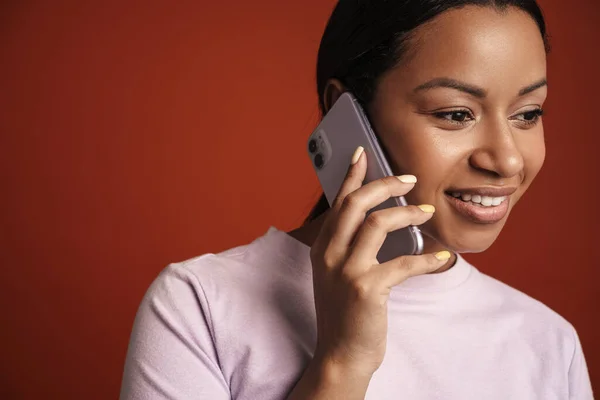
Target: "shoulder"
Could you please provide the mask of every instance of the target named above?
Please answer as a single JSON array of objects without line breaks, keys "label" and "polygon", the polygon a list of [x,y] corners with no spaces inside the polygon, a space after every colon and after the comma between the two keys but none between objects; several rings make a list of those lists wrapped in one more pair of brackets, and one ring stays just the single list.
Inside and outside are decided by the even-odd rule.
[{"label": "shoulder", "polygon": [[146,298],[153,299],[159,298],[173,302],[180,302],[187,298],[195,299],[204,297],[205,286],[210,286],[211,282],[217,280],[228,272],[232,275],[232,270],[240,266],[243,262],[244,246],[230,249],[218,254],[208,253],[197,256],[183,261],[171,263],[162,270],[155,278],[149,287],[146,293]]},{"label": "shoulder", "polygon": [[501,315],[511,319],[509,322],[517,326],[526,328],[528,332],[536,336],[550,337],[559,341],[568,348],[574,349],[577,339],[575,328],[568,320],[550,307],[542,302],[523,292],[499,280],[477,270],[480,290],[484,293],[493,306],[493,309]]},{"label": "shoulder", "polygon": [[167,268],[168,273],[174,273],[184,275],[201,285],[205,292],[251,292],[269,286],[283,284],[287,281],[307,277],[309,271],[296,257],[293,252],[281,238],[286,233],[279,231],[269,233],[256,239],[250,243],[223,251],[219,253],[208,253],[180,262],[170,264]]},{"label": "shoulder", "polygon": [[197,304],[210,306],[213,311],[239,310],[264,301],[270,302],[275,292],[304,290],[310,283],[310,265],[306,265],[308,251],[292,241],[285,232],[270,228],[268,232],[249,243],[217,253],[207,253],[179,262],[172,263],[165,268],[154,281],[148,291],[150,295],[157,294],[175,300],[192,292]]},{"label": "shoulder", "polygon": [[260,237],[251,243],[218,253],[207,253],[181,262],[173,263],[163,270],[152,284],[147,296],[176,318],[169,318],[193,333],[202,330],[208,331],[223,366],[228,374],[236,368],[238,357],[250,349],[267,351],[276,343],[283,348],[291,345],[288,338],[297,335],[298,327],[307,325],[313,318],[314,310],[310,261],[307,250],[291,240],[281,231],[272,231],[268,235]]},{"label": "shoulder", "polygon": [[196,393],[200,390],[211,394],[211,398],[225,398],[229,391],[229,376],[225,376],[222,370],[223,357],[228,357],[232,348],[228,343],[236,343],[230,339],[228,326],[233,322],[240,326],[239,320],[249,314],[251,303],[235,300],[232,294],[239,293],[244,286],[242,277],[250,268],[246,259],[252,251],[247,245],[230,249],[218,254],[204,254],[181,262],[173,263],[164,268],[148,287],[136,314],[128,350],[124,378],[123,393],[142,393],[155,399],[164,382],[176,382],[175,388],[182,393]]}]

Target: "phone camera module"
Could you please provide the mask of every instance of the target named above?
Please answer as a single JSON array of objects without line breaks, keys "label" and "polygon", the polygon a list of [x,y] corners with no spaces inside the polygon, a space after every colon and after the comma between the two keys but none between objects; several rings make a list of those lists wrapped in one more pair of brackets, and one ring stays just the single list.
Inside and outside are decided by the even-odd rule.
[{"label": "phone camera module", "polygon": [[317,143],[315,139],[311,139],[309,142],[308,147],[310,153],[315,153],[317,150]]},{"label": "phone camera module", "polygon": [[315,156],[314,161],[315,167],[319,169],[322,168],[324,163],[323,156],[323,155],[319,153]]}]

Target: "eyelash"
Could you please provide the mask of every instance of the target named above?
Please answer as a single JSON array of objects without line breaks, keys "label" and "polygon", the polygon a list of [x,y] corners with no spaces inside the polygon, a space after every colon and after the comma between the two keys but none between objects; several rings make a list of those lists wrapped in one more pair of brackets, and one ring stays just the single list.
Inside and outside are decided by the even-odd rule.
[{"label": "eyelash", "polygon": [[[432,113],[435,117],[456,125],[466,125],[470,121],[474,119],[474,117],[470,111],[466,109],[459,109],[448,111],[438,112]],[[520,120],[520,122],[524,124],[528,127],[536,125],[539,121],[540,117],[542,117],[545,111],[541,108],[537,108],[532,110],[526,111],[516,115],[519,116],[524,116],[528,114],[532,115],[533,119],[531,120]],[[466,119],[462,121],[458,121],[446,118],[444,117],[455,114],[466,114]]]}]

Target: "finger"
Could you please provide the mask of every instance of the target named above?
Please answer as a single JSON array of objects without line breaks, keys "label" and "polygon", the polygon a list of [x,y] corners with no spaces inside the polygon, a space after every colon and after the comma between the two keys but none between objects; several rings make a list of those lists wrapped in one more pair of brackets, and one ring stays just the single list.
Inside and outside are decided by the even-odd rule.
[{"label": "finger", "polygon": [[359,146],[355,151],[351,160],[349,168],[336,197],[332,205],[332,209],[338,210],[340,207],[345,197],[350,193],[361,187],[366,175],[367,164],[366,161],[366,155],[362,146]]},{"label": "finger", "polygon": [[409,175],[398,176],[391,176],[373,181],[360,187],[346,196],[343,201],[337,214],[337,218],[333,222],[333,229],[336,233],[335,237],[332,236],[331,245],[339,249],[347,249],[352,243],[363,222],[368,211],[394,196],[403,196],[413,189],[416,181],[416,177]]},{"label": "finger", "polygon": [[367,164],[366,155],[362,146],[359,146],[355,151],[351,160],[348,170],[330,210],[321,230],[321,234],[329,236],[327,242],[331,242],[331,236],[335,236],[338,214],[339,210],[346,196],[350,193],[361,187],[366,176]]},{"label": "finger", "polygon": [[372,267],[365,276],[366,281],[371,282],[368,284],[385,289],[390,289],[411,277],[425,274],[433,272],[446,264],[453,255],[447,251],[444,251],[432,254],[401,256],[389,261]]},{"label": "finger", "polygon": [[375,260],[378,253],[386,238],[388,233],[412,225],[421,225],[430,219],[435,211],[434,207],[430,205],[425,205],[417,206],[409,205],[389,208],[373,212],[365,219],[356,235],[352,250],[351,258],[362,261],[358,263],[363,265],[365,260]]},{"label": "finger", "polygon": [[[318,252],[325,252],[325,254],[332,264],[337,264],[334,260],[340,257],[345,257],[346,249],[335,248],[331,246],[331,240],[336,234],[336,223],[339,209],[345,197],[350,193],[361,187],[366,175],[367,164],[366,159],[366,155],[362,146],[358,146],[351,159],[347,172],[336,197],[317,237],[317,239],[311,248],[311,251]],[[317,249],[319,242],[327,247],[323,249]]]}]

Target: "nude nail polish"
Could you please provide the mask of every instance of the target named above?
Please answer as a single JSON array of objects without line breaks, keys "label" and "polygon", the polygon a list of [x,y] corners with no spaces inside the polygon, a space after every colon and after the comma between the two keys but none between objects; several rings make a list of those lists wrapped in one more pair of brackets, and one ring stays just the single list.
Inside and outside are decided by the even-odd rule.
[{"label": "nude nail polish", "polygon": [[401,182],[406,183],[415,183],[417,182],[417,178],[413,175],[400,175],[402,176],[397,176],[397,177]]},{"label": "nude nail polish", "polygon": [[355,151],[352,157],[352,159],[351,164],[353,165],[357,163],[360,157],[364,150],[365,149],[361,146],[359,146]]}]

